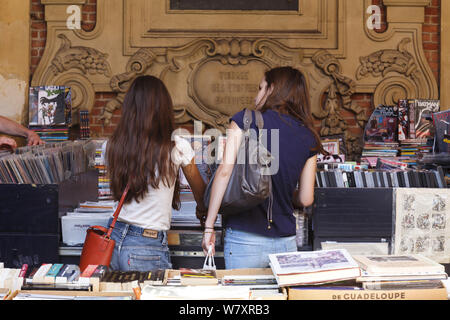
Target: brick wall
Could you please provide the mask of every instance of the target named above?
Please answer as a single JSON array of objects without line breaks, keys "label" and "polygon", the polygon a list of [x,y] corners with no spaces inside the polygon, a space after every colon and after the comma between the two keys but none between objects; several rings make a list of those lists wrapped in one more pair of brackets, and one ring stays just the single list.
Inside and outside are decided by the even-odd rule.
[{"label": "brick wall", "polygon": [[[436,78],[439,85],[440,53],[440,6],[441,0],[432,0],[431,6],[425,8],[425,23],[423,27],[423,44],[425,55]],[[39,0],[30,0],[32,5],[31,12],[31,75],[35,72],[44,51],[46,39],[46,24],[44,18],[44,7]],[[108,101],[114,98],[116,94],[108,93],[97,93],[95,105],[91,113],[90,118],[92,136],[97,137],[110,136],[120,118],[120,109],[115,112],[112,119],[112,123],[110,127],[104,128],[100,120],[101,111]],[[88,0],[82,11],[82,28],[87,31],[91,30],[95,27],[96,19],[96,0]],[[356,94],[351,98],[360,106],[367,110],[366,114],[370,115],[373,109],[372,95],[368,94]],[[342,115],[349,125],[349,130],[357,134],[363,132],[356,123],[352,113],[344,111]],[[382,4],[382,0],[372,0],[373,4],[380,5],[383,19],[381,29],[377,32],[383,32],[387,27],[385,16],[385,8]],[[320,121],[315,121],[316,128],[320,128]]]}]

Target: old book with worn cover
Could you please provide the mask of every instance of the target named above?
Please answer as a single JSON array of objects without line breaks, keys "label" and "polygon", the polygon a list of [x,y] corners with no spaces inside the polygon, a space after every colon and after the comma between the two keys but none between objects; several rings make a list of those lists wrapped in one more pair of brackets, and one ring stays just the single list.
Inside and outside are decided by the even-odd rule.
[{"label": "old book with worn cover", "polygon": [[188,268],[180,268],[180,277],[181,285],[217,285],[218,281],[215,270],[194,269]]},{"label": "old book with worn cover", "polygon": [[445,273],[445,267],[442,265],[420,254],[411,254],[409,255],[372,255],[368,256],[362,255],[354,255],[353,257],[355,260],[365,272],[370,275],[411,275],[440,274]]},{"label": "old book with worn cover", "polygon": [[276,254],[270,254],[269,256],[271,267],[280,287],[296,285],[319,284],[334,282],[352,279],[356,279],[361,274],[359,266],[353,259],[346,249],[342,249],[331,250],[292,252]]}]

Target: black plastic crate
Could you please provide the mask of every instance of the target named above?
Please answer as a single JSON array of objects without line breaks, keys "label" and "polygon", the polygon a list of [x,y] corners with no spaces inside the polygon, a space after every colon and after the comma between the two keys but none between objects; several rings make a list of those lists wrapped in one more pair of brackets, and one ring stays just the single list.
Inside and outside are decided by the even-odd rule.
[{"label": "black plastic crate", "polygon": [[394,202],[393,204],[394,189],[390,188],[315,188],[315,201],[313,206],[312,223],[314,242],[314,248],[318,247],[317,241],[337,241],[334,239],[346,239],[350,242],[368,242],[363,239],[385,239],[389,242],[392,240],[393,226]]},{"label": "black plastic crate", "polygon": [[59,239],[59,235],[33,235],[0,233],[0,262],[4,262],[6,268],[21,268],[23,264],[38,266],[44,263],[57,263],[59,260],[58,251]]}]

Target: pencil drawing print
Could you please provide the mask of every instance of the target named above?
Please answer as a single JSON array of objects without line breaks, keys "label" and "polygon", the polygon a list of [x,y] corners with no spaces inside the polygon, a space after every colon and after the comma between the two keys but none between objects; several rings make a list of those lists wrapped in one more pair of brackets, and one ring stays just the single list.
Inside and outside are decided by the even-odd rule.
[{"label": "pencil drawing print", "polygon": [[428,251],[430,247],[430,237],[428,236],[423,236],[425,237],[419,236],[416,241],[415,246],[415,252],[418,253],[423,253]]},{"label": "pencil drawing print", "polygon": [[423,230],[427,230],[429,229],[431,224],[430,219],[430,214],[428,213],[423,213],[419,215],[417,219],[417,228]]},{"label": "pencil drawing print", "polygon": [[407,211],[411,211],[414,210],[413,208],[415,200],[415,196],[413,195],[404,195],[403,202],[403,210]]},{"label": "pencil drawing print", "polygon": [[433,205],[432,207],[433,211],[445,211],[446,206],[444,198],[440,197],[439,195],[435,195],[433,199]]},{"label": "pencil drawing print", "polygon": [[448,193],[446,189],[442,190],[412,189],[404,189],[398,188],[396,192],[395,227],[395,233],[393,246],[394,250],[393,254],[421,254],[440,263],[450,263],[450,220],[449,206],[447,205]]},{"label": "pencil drawing print", "polygon": [[436,230],[444,230],[446,227],[446,217],[445,213],[433,213],[432,216],[432,228]]},{"label": "pencil drawing print", "polygon": [[441,236],[434,238],[432,244],[432,248],[433,252],[444,252],[445,248],[445,236]]},{"label": "pencil drawing print", "polygon": [[415,218],[413,214],[407,214],[403,217],[402,222],[402,227],[405,229],[414,229],[415,227]]},{"label": "pencil drawing print", "polygon": [[400,252],[403,253],[410,253],[414,251],[414,241],[413,239],[409,237],[406,237],[402,239],[400,245]]}]

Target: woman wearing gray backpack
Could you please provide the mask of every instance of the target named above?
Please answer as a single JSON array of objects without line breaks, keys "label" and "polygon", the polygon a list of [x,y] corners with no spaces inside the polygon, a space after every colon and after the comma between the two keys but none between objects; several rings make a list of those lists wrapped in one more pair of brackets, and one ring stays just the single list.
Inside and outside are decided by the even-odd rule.
[{"label": "woman wearing gray backpack", "polygon": [[[225,268],[229,269],[246,268],[269,268],[268,254],[297,251],[296,237],[296,220],[293,214],[294,206],[307,207],[313,203],[317,156],[318,153],[325,153],[318,134],[314,129],[306,81],[302,73],[291,67],[279,67],[267,71],[259,86],[259,91],[255,99],[256,110],[261,112],[267,134],[267,148],[278,165],[278,170],[272,174],[272,197],[258,205],[238,214],[223,216],[222,223],[225,232],[224,247]],[[227,141],[221,163],[217,170],[212,185],[202,245],[205,255],[211,246],[213,254],[215,240],[214,225],[236,161],[243,134],[245,109],[232,117],[227,132]],[[255,112],[252,112],[253,120],[250,128],[257,131]],[[276,129],[278,139],[272,139],[271,134]],[[267,211],[269,206],[272,210],[270,215]]]}]

